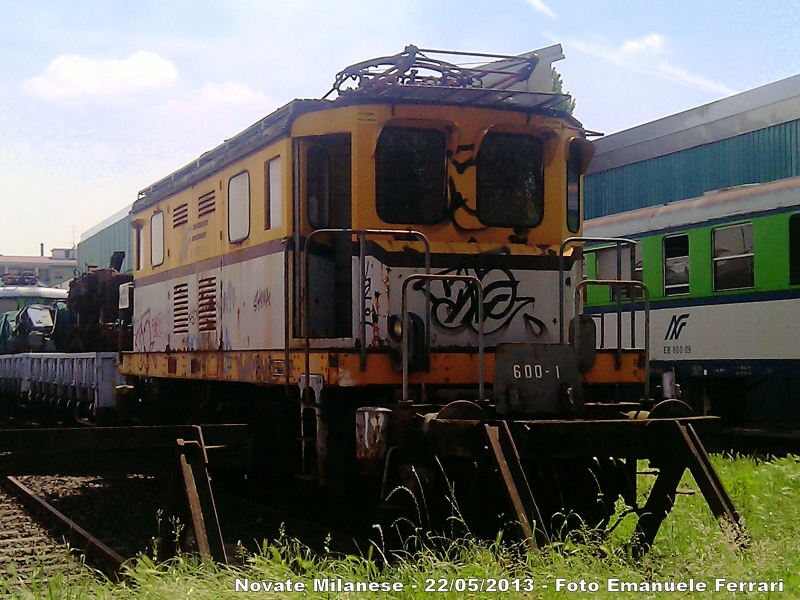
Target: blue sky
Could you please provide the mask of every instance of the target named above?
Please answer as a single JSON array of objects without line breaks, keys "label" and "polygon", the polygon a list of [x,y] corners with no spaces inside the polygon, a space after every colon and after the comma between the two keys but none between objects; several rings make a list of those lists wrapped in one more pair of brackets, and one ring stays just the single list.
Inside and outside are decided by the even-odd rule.
[{"label": "blue sky", "polygon": [[588,129],[611,133],[800,73],[800,0],[775,0],[770,3],[674,0],[667,2],[540,0],[451,1],[443,0],[350,0],[214,1],[162,0],[75,2],[0,0],[0,206],[0,254],[38,254],[39,247],[71,247],[86,230],[135,200],[138,191],[185,164],[292,99],[319,97],[328,91],[336,73],[349,64],[401,51],[405,45],[514,54],[561,42],[567,59],[556,63],[567,91],[577,99],[576,115]]}]

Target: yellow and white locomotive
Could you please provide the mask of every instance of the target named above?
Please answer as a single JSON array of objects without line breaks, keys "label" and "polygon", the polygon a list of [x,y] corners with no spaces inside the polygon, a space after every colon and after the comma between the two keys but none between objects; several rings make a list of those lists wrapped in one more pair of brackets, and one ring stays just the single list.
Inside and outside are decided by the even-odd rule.
[{"label": "yellow and white locomotive", "polygon": [[[337,76],[334,100],[295,100],[142,192],[132,209],[136,253],[133,292],[133,352],[122,353],[120,369],[130,385],[120,403],[166,420],[250,422],[260,427],[261,458],[275,486],[300,477],[344,498],[374,495],[383,501],[393,485],[443,487],[440,466],[469,511],[483,516],[481,483],[499,470],[501,489],[524,533],[545,539],[558,526],[550,516],[576,514],[597,524],[606,521],[619,494],[635,505],[635,458],[658,454],[637,423],[620,417],[626,406],[591,402],[584,388],[646,382],[647,357],[643,349],[596,349],[587,320],[575,319],[583,345],[570,344],[570,320],[580,311],[582,206],[581,180],[594,152],[583,128],[566,110],[567,95],[526,90],[537,56],[507,57],[479,68],[464,68],[432,58],[411,45],[402,54],[352,66]],[[649,544],[664,515],[655,510],[640,527]],[[530,469],[544,458],[556,460],[555,467]]]}]

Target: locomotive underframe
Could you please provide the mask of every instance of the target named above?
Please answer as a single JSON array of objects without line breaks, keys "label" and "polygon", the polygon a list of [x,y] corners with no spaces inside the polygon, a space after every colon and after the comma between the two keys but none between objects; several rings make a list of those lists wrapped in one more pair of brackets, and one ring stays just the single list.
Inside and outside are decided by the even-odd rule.
[{"label": "locomotive underframe", "polygon": [[[507,503],[507,512],[513,516],[523,535],[533,543],[549,543],[554,534],[562,533],[573,515],[588,527],[605,526],[614,512],[614,501],[620,496],[638,517],[633,544],[646,548],[651,546],[659,528],[673,506],[677,487],[685,470],[689,469],[715,516],[728,522],[743,542],[746,536],[732,501],[711,464],[698,435],[714,431],[716,419],[705,417],[687,417],[676,419],[539,420],[491,421],[435,419],[430,424],[428,432],[431,451],[443,463],[452,458],[475,460],[475,475],[461,501],[466,512],[483,500],[476,484],[496,472]],[[648,460],[652,468],[658,469],[657,479],[644,505],[638,507],[636,497],[636,460]],[[567,482],[574,484],[571,490],[564,487]],[[555,511],[575,511],[572,515]],[[597,406],[606,412],[610,406]]]},{"label": "locomotive underframe", "polygon": [[[171,398],[182,396],[250,404],[262,421],[255,433],[259,470],[252,478],[263,483],[268,496],[303,505],[308,512],[339,506],[336,512],[373,523],[390,524],[400,516],[422,519],[427,528],[446,529],[455,504],[467,527],[476,534],[493,537],[499,529],[541,546],[579,526],[602,529],[610,524],[619,497],[639,516],[633,543],[642,550],[651,546],[660,526],[672,508],[680,478],[688,467],[715,516],[729,522],[743,541],[747,538],[731,499],[710,462],[699,438],[713,435],[719,419],[704,417],[683,417],[684,412],[659,411],[664,418],[649,418],[639,403],[586,403],[582,413],[571,418],[498,418],[492,403],[448,399],[469,397],[470,386],[413,386],[416,401],[401,402],[399,385],[352,388],[322,385],[308,401],[300,399],[301,386],[291,385],[288,399],[282,388],[157,378],[141,380]],[[389,416],[381,431],[366,444],[375,448],[383,435],[383,451],[365,459],[354,436],[358,412],[369,405]],[[647,460],[658,473],[655,486],[643,505],[637,505],[637,460]],[[424,506],[425,516],[415,515],[412,506]],[[196,407],[188,412],[198,415]]]}]

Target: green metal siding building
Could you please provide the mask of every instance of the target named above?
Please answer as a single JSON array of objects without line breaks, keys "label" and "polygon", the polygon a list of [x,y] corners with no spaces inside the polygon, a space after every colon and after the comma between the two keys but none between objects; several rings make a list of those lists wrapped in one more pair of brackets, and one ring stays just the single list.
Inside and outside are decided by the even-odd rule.
[{"label": "green metal siding building", "polygon": [[107,268],[114,252],[125,251],[125,257],[120,272],[133,273],[133,237],[131,231],[130,205],[123,209],[86,232],[82,234],[81,239],[77,246],[77,254],[78,268],[83,272],[87,272],[93,268]]},{"label": "green metal siding building", "polygon": [[587,219],[700,196],[709,191],[746,184],[763,183],[800,175],[800,75],[798,75],[595,140],[596,154],[584,181],[584,212]]}]

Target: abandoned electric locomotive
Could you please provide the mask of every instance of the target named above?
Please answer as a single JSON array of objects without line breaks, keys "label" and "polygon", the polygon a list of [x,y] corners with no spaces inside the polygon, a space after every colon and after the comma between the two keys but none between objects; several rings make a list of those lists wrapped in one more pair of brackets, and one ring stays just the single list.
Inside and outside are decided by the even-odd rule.
[{"label": "abandoned electric locomotive", "polygon": [[[537,56],[506,57],[480,68],[461,68],[409,47],[399,55],[355,65],[337,75],[335,100],[295,100],[190,164],[141,191],[132,209],[135,243],[133,352],[123,353],[120,369],[129,382],[119,406],[165,421],[247,421],[260,427],[260,467],[282,494],[292,481],[312,481],[334,498],[386,500],[392,488],[453,490],[469,521],[497,528],[497,498],[506,498],[524,533],[545,539],[560,525],[552,515],[576,515],[596,525],[607,521],[620,495],[635,506],[635,459],[650,458],[663,468],[662,482],[641,512],[640,531],[649,545],[669,508],[680,474],[704,453],[691,423],[669,419],[628,420],[624,412],[639,407],[593,402],[591,387],[646,383],[647,356],[644,349],[595,349],[595,344],[569,345],[570,323],[584,286],[580,253],[582,221],[581,180],[594,152],[582,126],[564,109],[568,96],[527,89]],[[720,483],[714,512],[737,518]],[[592,336],[586,320],[576,320],[579,335]],[[687,416],[664,409],[661,416]],[[430,493],[428,510],[437,513]]]}]

